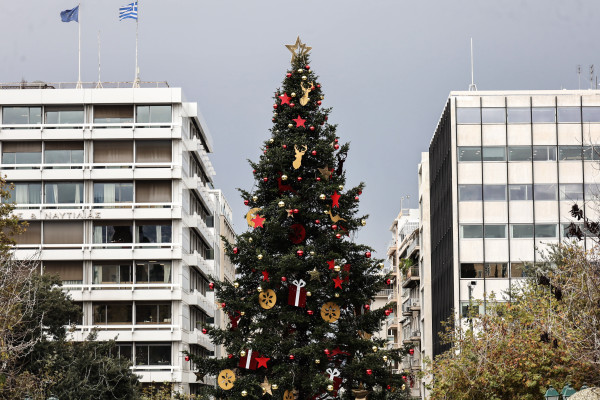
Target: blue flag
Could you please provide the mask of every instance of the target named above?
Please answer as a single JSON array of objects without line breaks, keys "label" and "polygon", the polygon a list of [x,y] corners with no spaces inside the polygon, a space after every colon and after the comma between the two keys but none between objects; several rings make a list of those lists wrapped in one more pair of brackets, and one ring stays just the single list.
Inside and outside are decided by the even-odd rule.
[{"label": "blue flag", "polygon": [[135,2],[119,8],[119,17],[120,21],[124,20],[125,19],[132,19],[137,20],[138,18],[138,5],[136,0]]},{"label": "blue flag", "polygon": [[65,10],[60,13],[61,18],[62,22],[67,22],[74,21],[78,22],[78,18],[79,4],[78,6],[74,8],[69,10]]}]

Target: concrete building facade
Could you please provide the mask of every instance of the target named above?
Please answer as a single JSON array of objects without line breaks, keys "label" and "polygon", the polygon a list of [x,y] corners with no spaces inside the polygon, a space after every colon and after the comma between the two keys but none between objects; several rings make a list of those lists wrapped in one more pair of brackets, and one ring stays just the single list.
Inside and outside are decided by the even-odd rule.
[{"label": "concrete building facade", "polygon": [[83,310],[83,316],[72,335],[74,340],[84,340],[92,329],[98,329],[98,339],[116,339],[121,356],[131,358],[134,372],[140,375],[142,382],[172,382],[176,390],[195,392],[200,384],[213,383],[208,380],[198,381],[181,351],[207,356],[215,354],[215,348],[201,332],[202,325],[225,319],[216,310],[213,294],[208,288],[210,277],[233,279],[234,269],[222,256],[220,234],[231,235],[231,211],[221,192],[213,190],[212,179],[214,172],[208,155],[213,151],[209,133],[195,103],[184,101],[181,88],[171,88],[164,84],[149,88],[60,89],[55,84],[4,88],[0,92],[0,151],[2,155],[1,173],[14,185],[12,200],[16,203],[15,214],[30,223],[27,232],[18,238],[15,254],[19,258],[39,257],[43,273],[55,273],[61,277],[64,287]]}]

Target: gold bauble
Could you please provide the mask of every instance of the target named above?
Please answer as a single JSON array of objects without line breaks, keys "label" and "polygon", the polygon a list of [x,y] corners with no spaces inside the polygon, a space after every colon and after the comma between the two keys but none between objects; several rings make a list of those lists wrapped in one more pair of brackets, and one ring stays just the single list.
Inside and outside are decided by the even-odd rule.
[{"label": "gold bauble", "polygon": [[257,289],[258,292],[262,292],[263,290],[261,286],[260,285]]},{"label": "gold bauble", "polygon": [[253,238],[251,236],[249,239],[248,237],[248,242],[251,243],[253,242]]},{"label": "gold bauble", "polygon": [[273,137],[272,139],[271,137],[269,141],[271,142],[269,143],[271,143],[275,142],[274,141]]},{"label": "gold bauble", "polygon": [[307,291],[306,295],[307,297],[311,297],[312,295],[313,294],[309,291]]},{"label": "gold bauble", "polygon": [[388,357],[387,356],[383,356],[383,359],[386,363],[388,359]]},{"label": "gold bauble", "polygon": [[272,384],[271,388],[274,390],[277,390],[278,388],[278,384]]},{"label": "gold bauble", "polygon": [[404,384],[403,383],[401,389],[404,391],[406,389],[406,385]]},{"label": "gold bauble", "polygon": [[307,76],[303,75],[305,76],[302,76],[302,80],[305,81],[308,79]]},{"label": "gold bauble", "polygon": [[278,115],[277,111],[276,113],[275,111],[273,114],[274,117],[277,117]]},{"label": "gold bauble", "polygon": [[318,364],[320,364],[321,360],[319,359],[315,359],[315,363]]},{"label": "gold bauble", "polygon": [[341,297],[340,296],[340,294],[339,293],[335,293],[334,297],[335,296],[337,298]]},{"label": "gold bauble", "polygon": [[284,174],[284,175],[281,176],[282,181],[286,181],[288,178],[288,176]]},{"label": "gold bauble", "polygon": [[293,126],[293,124],[289,123],[288,126],[288,128],[292,128]]},{"label": "gold bauble", "polygon": [[320,98],[322,101],[324,99],[324,95],[321,95]]},{"label": "gold bauble", "polygon": [[373,346],[372,349],[373,352],[377,352],[378,351],[378,347],[377,346]]},{"label": "gold bauble", "polygon": [[322,200],[325,200],[326,199],[326,195],[324,194],[320,194],[319,198]]},{"label": "gold bauble", "polygon": [[383,269],[385,266],[385,264],[383,263],[379,263],[379,268]]},{"label": "gold bauble", "polygon": [[302,73],[303,71],[301,68],[297,70],[297,73]]},{"label": "gold bauble", "polygon": [[334,387],[332,384],[328,384],[330,385],[327,385],[327,391],[333,391]]},{"label": "gold bauble", "polygon": [[248,394],[249,393],[245,390],[244,389],[241,393],[242,398],[243,397],[246,397]]},{"label": "gold bauble", "polygon": [[241,316],[244,316],[245,314],[244,310],[243,312],[242,310],[240,313]]},{"label": "gold bauble", "polygon": [[343,191],[344,187],[343,185],[339,185],[338,188],[340,191]]},{"label": "gold bauble", "polygon": [[315,253],[314,251],[310,251],[309,253],[312,257],[313,255],[314,257]]},{"label": "gold bauble", "polygon": [[238,288],[239,286],[239,282],[234,282],[233,286],[235,287],[233,288]]},{"label": "gold bauble", "polygon": [[242,350],[240,353],[240,355],[241,357],[245,357],[246,355],[246,351]]},{"label": "gold bauble", "polygon": [[334,271],[339,272],[341,269],[342,268],[338,265],[335,265],[334,267]]},{"label": "gold bauble", "polygon": [[258,260],[262,260],[263,259],[263,255],[261,254],[260,254],[257,256]]},{"label": "gold bauble", "polygon": [[292,92],[291,95],[291,97],[296,97],[296,93],[294,92]]},{"label": "gold bauble", "polygon": [[366,220],[364,219],[361,220],[361,225],[365,226],[366,224]]},{"label": "gold bauble", "polygon": [[252,199],[255,203],[258,199],[258,197],[257,196],[253,196]]},{"label": "gold bauble", "polygon": [[283,201],[279,201],[278,204],[279,207],[281,208],[285,206],[285,203]]}]

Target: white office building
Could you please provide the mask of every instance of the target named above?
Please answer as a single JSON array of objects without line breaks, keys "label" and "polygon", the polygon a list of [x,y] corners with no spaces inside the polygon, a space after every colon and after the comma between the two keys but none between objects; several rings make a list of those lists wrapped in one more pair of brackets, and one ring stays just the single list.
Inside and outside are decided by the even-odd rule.
[{"label": "white office building", "polygon": [[210,380],[198,381],[181,351],[207,356],[214,354],[215,348],[201,332],[201,325],[219,321],[212,292],[208,291],[209,276],[222,277],[220,232],[223,226],[231,227],[231,211],[221,192],[212,190],[213,167],[207,155],[213,151],[210,136],[195,103],[183,101],[182,90],[162,83],[146,88],[99,88],[67,89],[51,84],[0,85],[0,149],[2,156],[1,172],[14,185],[13,198],[18,216],[29,223],[27,232],[17,238],[16,257],[40,257],[43,272],[60,274],[65,289],[83,309],[83,320],[78,321],[73,340],[83,340],[96,327],[99,340],[116,338],[121,355],[132,359],[134,373],[141,375],[141,382],[172,382],[174,389],[192,393]]}]

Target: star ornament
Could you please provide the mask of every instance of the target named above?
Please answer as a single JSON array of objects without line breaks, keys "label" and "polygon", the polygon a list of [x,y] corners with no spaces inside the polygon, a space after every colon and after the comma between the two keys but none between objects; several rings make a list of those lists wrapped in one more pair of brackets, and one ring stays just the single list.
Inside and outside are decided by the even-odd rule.
[{"label": "star ornament", "polygon": [[287,93],[285,93],[282,95],[278,97],[281,99],[281,105],[286,104],[290,105],[290,101],[291,97],[288,96]]},{"label": "star ornament", "polygon": [[320,276],[320,272],[315,268],[311,271],[309,271],[310,278],[311,282],[313,280],[319,280]]},{"label": "star ornament", "polygon": [[343,289],[342,288],[342,284],[344,280],[342,279],[338,276],[337,278],[333,278],[334,283],[335,281],[335,285],[334,289],[337,288]]},{"label": "star ornament", "polygon": [[264,382],[260,385],[263,391],[263,395],[268,393],[269,394],[272,396],[272,389],[271,391],[272,386],[269,382],[267,377],[266,376]]},{"label": "star ornament", "polygon": [[268,369],[267,362],[271,359],[268,357],[258,357],[255,359],[257,362],[257,369],[261,367],[263,367],[266,369]]},{"label": "star ornament", "polygon": [[339,200],[341,196],[336,192],[338,191],[334,191],[334,195],[331,195],[332,203],[332,208],[339,208]]},{"label": "star ornament", "polygon": [[291,62],[292,63],[295,61],[296,57],[305,56],[308,54],[308,53],[312,48],[301,42],[301,41],[298,35],[296,42],[294,44],[286,45],[284,46],[292,53]]},{"label": "star ornament", "polygon": [[306,121],[307,120],[303,119],[299,114],[298,117],[295,119],[292,120],[296,123],[296,127],[305,127],[305,123]]},{"label": "star ornament", "polygon": [[252,222],[254,222],[254,229],[258,228],[259,227],[263,227],[264,229],[264,225],[263,224],[266,219],[262,217],[258,214],[256,214],[255,218],[252,219]]},{"label": "star ornament", "polygon": [[335,260],[331,260],[327,261],[327,262],[329,269],[330,270],[334,269],[335,265]]},{"label": "star ornament", "polygon": [[293,217],[293,209],[286,209],[288,219],[290,217],[294,218]]},{"label": "star ornament", "polygon": [[326,179],[330,178],[333,172],[333,169],[330,170],[327,165],[323,168],[318,168],[319,173],[321,174],[324,179]]},{"label": "star ornament", "polygon": [[264,270],[266,271],[262,271],[262,279],[263,281],[267,281],[268,283],[269,279],[269,275],[268,271]]}]

